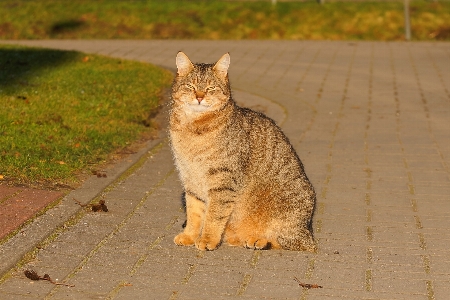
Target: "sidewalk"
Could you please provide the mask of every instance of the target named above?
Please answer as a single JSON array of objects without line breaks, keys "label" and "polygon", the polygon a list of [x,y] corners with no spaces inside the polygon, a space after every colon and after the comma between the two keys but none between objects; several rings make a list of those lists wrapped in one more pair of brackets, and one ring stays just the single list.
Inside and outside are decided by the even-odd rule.
[{"label": "sidewalk", "polygon": [[[176,51],[183,50],[193,61],[214,62],[227,51],[231,54],[230,79],[236,102],[265,112],[280,124],[300,156],[318,195],[313,227],[319,246],[318,254],[274,250],[259,251],[223,246],[213,252],[200,252],[192,248],[178,247],[172,241],[185,220],[180,201],[181,190],[164,131],[139,152],[107,170],[108,178],[90,177],[82,187],[66,195],[59,204],[45,212],[0,246],[0,299],[271,299],[395,299],[416,300],[448,299],[450,292],[450,75],[450,43],[424,43],[273,41],[117,41],[24,41],[19,44],[81,51],[149,62],[174,70]],[[92,212],[77,205],[72,198],[84,203],[104,198],[109,212]],[[48,274],[53,280],[74,286],[54,285],[47,281],[30,281],[23,273],[23,269],[33,269],[40,275]],[[308,289],[300,287],[294,277],[305,283],[324,287]]]}]

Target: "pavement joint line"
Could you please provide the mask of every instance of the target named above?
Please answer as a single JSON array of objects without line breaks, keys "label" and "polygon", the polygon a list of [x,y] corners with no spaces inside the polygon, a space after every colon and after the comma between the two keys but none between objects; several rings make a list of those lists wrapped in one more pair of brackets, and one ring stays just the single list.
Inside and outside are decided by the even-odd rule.
[{"label": "pavement joint line", "polygon": [[[193,263],[188,264],[188,268],[185,274],[181,280],[181,284],[186,285],[188,284],[191,278],[195,275],[195,271],[199,265],[198,261],[197,263]],[[176,290],[178,291],[173,291],[170,298],[168,299],[172,299],[174,300],[178,298],[178,295],[182,293],[182,291]],[[203,258],[205,255],[206,251],[197,250],[196,249],[197,253],[195,256],[197,258]]]},{"label": "pavement joint line", "polygon": [[[284,78],[289,71],[291,70],[294,65],[295,64],[290,64],[285,70],[281,76],[275,82],[273,86],[274,89],[276,89],[281,81],[285,79]],[[305,47],[304,44],[301,49],[297,50],[297,54],[296,55],[293,59],[293,61],[298,61],[299,58],[304,51]],[[296,92],[298,92],[297,89]]]},{"label": "pavement joint line", "polygon": [[187,272],[183,278],[182,279],[181,283],[183,284],[187,284],[191,278],[193,276],[198,265],[199,264],[189,264],[189,266]]},{"label": "pavement joint line", "polygon": [[[77,274],[90,259],[110,240],[119,232],[122,227],[126,225],[133,215],[135,215],[136,211],[145,204],[148,199],[159,187],[163,185],[166,180],[174,173],[175,169],[176,168],[172,168],[169,172],[152,187],[150,191],[145,194],[138,203],[124,218],[120,223],[116,225],[114,229],[97,244],[85,257],[74,269],[74,270],[65,277],[61,282],[65,283]],[[55,286],[48,294],[44,299],[51,299],[61,286]]]},{"label": "pavement joint line", "polygon": [[[374,54],[373,43],[372,45],[370,55],[369,75],[368,84],[368,90],[367,113],[366,124],[364,132],[364,163],[366,167],[365,170],[367,178],[366,183],[365,199],[364,200],[367,207],[366,212],[366,222],[370,225],[373,217],[373,213],[370,207],[371,203],[371,183],[372,172],[370,167],[369,154],[369,142],[368,137],[372,118],[371,113],[372,109],[373,75],[373,64]],[[366,291],[372,291],[372,277],[372,270],[368,268],[365,273],[365,287]],[[366,263],[370,266],[373,261],[373,249],[369,246],[366,251]],[[373,234],[371,226],[367,226],[367,237],[366,237],[369,242],[373,242]]]},{"label": "pavement joint line", "polygon": [[366,253],[366,261],[368,264],[372,264],[373,260],[373,251],[372,247],[368,247]]},{"label": "pavement joint line", "polygon": [[308,260],[308,262],[307,267],[305,271],[305,275],[304,275],[306,279],[311,279],[315,268],[315,264],[316,260],[315,258],[312,258]]},{"label": "pavement joint line", "polygon": [[[159,245],[166,236],[165,234],[164,234],[157,237],[147,248],[146,252],[140,256],[133,266],[127,276],[133,276],[142,265],[147,259],[150,255],[153,250]],[[122,280],[108,295],[105,299],[114,299],[123,287],[125,287],[128,282],[126,280]],[[169,230],[179,221],[179,216],[174,216],[165,227],[165,231]],[[174,169],[172,169],[169,176],[173,174]]]},{"label": "pavement joint line", "polygon": [[243,89],[233,87],[232,90],[235,90],[247,93],[248,94],[262,98],[280,107],[283,112],[284,115],[282,119],[279,121],[277,123],[278,126],[282,127],[285,122],[288,118],[289,113],[285,106],[278,102],[272,99],[267,97],[267,95],[262,95],[259,93],[252,92],[248,91],[244,91]]},{"label": "pavement joint line", "polygon": [[245,70],[245,71],[240,74],[236,79],[236,81],[241,81],[241,80],[248,71],[249,70],[253,69],[254,65],[259,61],[261,57],[265,56],[269,48],[265,48],[264,52],[259,55]]},{"label": "pavement joint line", "polygon": [[[439,154],[441,160],[441,164],[442,164],[447,173],[449,173],[449,167],[445,159],[440,146],[439,145],[433,132],[430,117],[430,111],[428,106],[428,102],[424,94],[422,85],[419,78],[419,73],[416,65],[414,60],[412,56],[410,47],[407,47],[409,59],[413,69],[417,86],[419,90],[423,108],[424,112],[425,112],[428,130],[428,133],[431,139],[436,150]],[[445,88],[448,97],[450,98],[450,96],[447,89]],[[442,79],[440,74],[438,71],[438,76]],[[434,65],[434,60],[433,63]]]},{"label": "pavement joint line", "polygon": [[368,242],[372,242],[373,240],[373,230],[371,226],[366,226],[366,238]]},{"label": "pavement joint line", "polygon": [[[311,68],[315,63],[317,59],[317,58],[320,53],[322,49],[320,48],[318,48],[315,53],[313,59],[309,62],[307,67],[305,69],[301,77],[297,83],[295,88],[295,92],[298,93],[302,91],[302,87],[301,86],[304,80],[309,72]],[[297,57],[301,55],[299,54],[302,54],[304,50],[304,46],[299,53]]]},{"label": "pavement joint line", "polygon": [[425,270],[426,275],[427,274],[430,274],[431,269],[430,264],[430,259],[429,255],[421,255],[421,257],[423,262],[423,266]]},{"label": "pavement joint line", "polygon": [[169,296],[169,300],[176,300],[178,297],[178,291],[173,291],[170,297]]},{"label": "pavement joint line", "polygon": [[15,193],[8,195],[1,199],[0,200],[0,205],[10,199],[18,195],[23,191],[21,190],[17,191]]},{"label": "pavement joint line", "polygon": [[[147,249],[146,253],[143,254],[135,263],[131,269],[128,275],[131,276],[135,274],[140,267],[146,260],[150,254],[151,250],[158,246],[165,237],[165,235],[161,235],[156,238],[150,245]],[[115,298],[123,287],[127,286],[128,282],[129,281],[123,280],[111,290],[111,292],[104,298],[109,300]]]},{"label": "pavement joint line", "polygon": [[417,215],[414,216],[415,221],[416,229],[423,229],[422,223],[419,216]]},{"label": "pavement joint line", "polygon": [[426,283],[427,294],[428,300],[435,300],[434,290],[433,288],[433,284],[431,280],[427,280]]},{"label": "pavement joint line", "polygon": [[427,47],[426,52],[428,57],[432,62],[433,67],[438,75],[441,85],[447,96],[448,100],[450,100],[450,92],[446,86],[443,78],[442,73],[440,69],[436,63],[434,59],[431,55],[429,50]]},{"label": "pavement joint line", "polygon": [[419,245],[419,246],[422,250],[426,250],[427,248],[427,247],[424,235],[423,233],[418,233]]},{"label": "pavement joint line", "polygon": [[367,269],[365,272],[365,290],[368,292],[372,291],[373,287],[373,282],[372,284],[373,278],[372,269]]},{"label": "pavement joint line", "polygon": [[[348,88],[353,65],[357,47],[353,47],[353,50],[350,63],[346,74],[346,78],[344,86],[344,91],[342,95],[337,120],[334,127],[329,145],[328,160],[325,180],[320,194],[322,199],[326,199],[328,190],[329,184],[332,178],[332,172],[333,170],[332,165],[333,149],[337,133],[339,129],[341,120],[343,116],[343,112],[345,101],[347,97]],[[324,203],[318,199],[316,201],[316,205],[321,207],[322,213],[325,209],[325,203]],[[324,225],[320,218],[316,218],[315,221],[316,225],[320,221],[320,227]],[[336,55],[337,51],[336,49],[334,56]],[[317,241],[318,247],[319,245],[319,241]],[[324,78],[328,75],[326,74]],[[330,68],[330,64],[328,67]]]},{"label": "pavement joint line", "polygon": [[125,287],[129,285],[130,284],[126,281],[121,281],[104,299],[109,300],[114,299],[123,287]]},{"label": "pavement joint line", "polygon": [[146,261],[152,250],[156,248],[161,242],[165,237],[165,235],[160,235],[162,236],[159,236],[151,243],[149,247],[147,247],[147,251],[142,255],[139,258],[134,264],[129,273],[130,276],[134,275],[143,263]]},{"label": "pavement joint line", "polygon": [[299,299],[302,300],[306,300],[308,295],[309,295],[309,290],[310,289],[302,288],[301,294]]},{"label": "pavement joint line", "polygon": [[372,220],[372,215],[373,213],[371,209],[367,209],[366,212],[366,222],[371,222]]},{"label": "pavement joint line", "polygon": [[243,277],[242,281],[238,290],[236,294],[236,296],[242,296],[244,292],[245,292],[253,277],[251,274],[246,273]]},{"label": "pavement joint line", "polygon": [[[245,292],[253,277],[253,271],[249,272],[247,272],[243,275],[241,283],[236,293],[236,296],[242,296]],[[255,269],[262,255],[262,250],[254,250],[251,255],[249,263],[250,269],[251,270]]]},{"label": "pavement joint line", "polygon": [[114,186],[113,186],[107,191],[111,190],[116,187],[118,183],[123,181],[136,171],[138,169],[142,167],[146,161],[154,155],[158,153],[168,141],[168,139],[166,136],[161,142],[156,145],[146,153],[134,164],[119,176],[116,181],[113,182]]},{"label": "pavement joint line", "polygon": [[254,80],[254,84],[258,85],[259,83],[259,82],[263,76],[267,76],[266,75],[271,68],[272,68],[275,63],[275,62],[278,58],[282,57],[285,52],[287,48],[287,44],[286,46],[285,44],[282,50],[278,52],[278,56],[276,58],[272,59],[272,62],[266,67],[264,71],[259,73],[258,77]]},{"label": "pavement joint line", "polygon": [[413,212],[418,212],[418,206],[417,202],[415,198],[411,198],[410,200],[411,204],[411,209],[412,207]]},{"label": "pavement joint line", "polygon": [[254,250],[252,254],[251,261],[250,259],[250,264],[251,268],[255,269],[257,265],[262,254],[261,250]]},{"label": "pavement joint line", "polygon": [[[407,184],[409,192],[412,196],[411,201],[411,207],[414,213],[418,213],[417,205],[416,199],[414,197],[416,194],[414,182],[412,176],[408,176],[411,174],[410,167],[406,158],[405,147],[401,135],[400,102],[396,77],[397,78],[393,55],[391,46],[389,48],[389,55],[390,65],[393,76],[393,83],[395,103],[397,112],[395,117],[397,138],[403,159],[405,172],[407,176]],[[412,65],[416,80],[419,90],[423,108],[424,109],[428,128],[428,132],[433,141],[434,147],[439,151],[440,149],[436,142],[434,135],[432,133],[428,110],[418,76],[417,69],[412,58],[409,47],[407,47],[410,62]],[[424,272],[429,277],[431,273],[431,264],[427,255],[421,255],[423,264],[422,265]],[[427,243],[423,232],[417,232],[418,240],[418,246],[423,251],[427,251]],[[426,287],[428,300],[435,300],[432,280],[426,280]],[[413,217],[414,218],[416,229],[420,231],[423,227],[421,223],[419,213]]]},{"label": "pavement joint line", "polygon": [[[316,210],[314,214],[315,217],[313,218],[315,226],[313,227],[315,231],[315,233],[322,233],[323,221],[321,218],[321,217],[324,213],[325,209],[325,203],[321,202],[316,202]],[[322,198],[326,198],[326,194],[327,190],[326,188],[322,190]],[[319,243],[319,242],[316,238],[316,242]]]},{"label": "pavement joint line", "polygon": [[330,72],[331,68],[335,61],[339,48],[336,48],[328,65],[319,87],[318,92],[315,99],[313,104],[309,104],[312,108],[312,116],[306,127],[304,131],[301,135],[299,139],[300,144],[301,142],[310,130],[314,124],[318,113],[317,107],[322,97],[323,90],[327,79]]},{"label": "pavement joint line", "polygon": [[[316,258],[310,258],[312,259],[308,259],[308,261],[304,275],[305,279],[309,280],[311,279],[314,272],[316,260]],[[309,294],[309,289],[303,288],[302,289],[300,297],[300,300],[306,300]]]},{"label": "pavement joint line", "polygon": [[369,192],[366,192],[365,197],[365,203],[367,206],[371,205],[371,196]]}]

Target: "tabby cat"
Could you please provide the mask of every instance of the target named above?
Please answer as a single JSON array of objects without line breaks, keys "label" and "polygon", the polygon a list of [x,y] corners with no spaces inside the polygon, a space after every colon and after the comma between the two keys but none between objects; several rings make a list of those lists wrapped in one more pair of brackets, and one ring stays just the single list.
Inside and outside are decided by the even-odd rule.
[{"label": "tabby cat", "polygon": [[311,220],[315,204],[315,192],[304,171],[303,165],[287,138],[273,120],[260,113],[237,106],[232,98],[228,76],[230,57],[228,53],[224,55],[214,64],[193,63],[182,51],[175,57],[178,71],[172,87],[169,134],[176,165],[185,191],[187,219],[186,228],[173,239],[177,245],[189,246],[194,245],[201,250],[214,250],[222,243],[256,249],[281,249],[315,251],[316,247],[312,233]]}]

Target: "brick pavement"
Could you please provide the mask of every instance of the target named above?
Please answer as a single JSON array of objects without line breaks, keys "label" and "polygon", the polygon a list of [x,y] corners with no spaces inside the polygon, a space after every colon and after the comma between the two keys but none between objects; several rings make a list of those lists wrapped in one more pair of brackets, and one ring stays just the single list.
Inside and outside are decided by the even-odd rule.
[{"label": "brick pavement", "polygon": [[[171,242],[185,220],[180,205],[181,188],[174,170],[166,139],[162,136],[136,157],[133,172],[125,172],[125,166],[112,172],[111,181],[100,184],[93,179],[77,192],[86,203],[100,193],[106,200],[110,211],[106,213],[92,213],[75,207],[69,195],[58,205],[24,228],[25,236],[15,236],[0,246],[1,267],[7,275],[0,280],[0,299],[187,299],[232,298],[255,299],[447,299],[450,292],[450,234],[447,230],[450,226],[450,43],[323,42],[299,41],[25,41],[20,44],[76,50],[150,62],[173,70],[175,53],[181,49],[195,61],[212,62],[229,50],[231,54],[230,80],[238,102],[264,110],[280,124],[294,145],[318,194],[314,228],[319,247],[318,254],[283,251],[256,251],[224,246],[213,252],[200,252],[192,248],[177,247]],[[22,273],[23,268],[31,268],[75,287],[56,286],[46,282],[30,282]],[[13,252],[39,242],[39,247],[27,255],[18,268],[9,270],[19,258]],[[293,279],[294,275],[302,282],[322,285],[320,289],[303,289]],[[33,240],[37,229],[48,228],[47,233]]]},{"label": "brick pavement", "polygon": [[62,197],[64,194],[63,192],[42,190],[18,187],[11,187],[4,185],[0,185],[0,240],[6,238],[9,234],[13,234],[15,230],[19,229],[24,223],[38,213],[48,205],[50,205]]}]

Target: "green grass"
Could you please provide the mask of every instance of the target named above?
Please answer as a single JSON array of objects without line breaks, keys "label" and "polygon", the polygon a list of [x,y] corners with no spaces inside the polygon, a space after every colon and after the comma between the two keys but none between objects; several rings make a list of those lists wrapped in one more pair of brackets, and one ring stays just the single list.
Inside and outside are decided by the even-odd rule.
[{"label": "green grass", "polygon": [[82,170],[86,170],[107,159],[109,154],[123,148],[150,132],[149,117],[157,108],[162,94],[162,89],[169,85],[172,77],[170,73],[152,65],[73,52],[8,46],[0,46],[0,144],[0,173],[5,181],[28,184],[35,183],[43,185],[74,184]]},{"label": "green grass", "polygon": [[[0,39],[37,39],[60,38],[83,39],[253,39],[275,39],[388,40],[404,40],[403,1],[393,2],[342,2],[319,4],[314,1],[306,2],[279,2],[274,8],[269,1],[248,2],[166,0],[115,1],[111,0],[75,0],[69,1],[45,0],[35,1],[5,0],[0,3]],[[414,40],[450,40],[450,2],[411,1],[411,16],[412,36]]]}]

